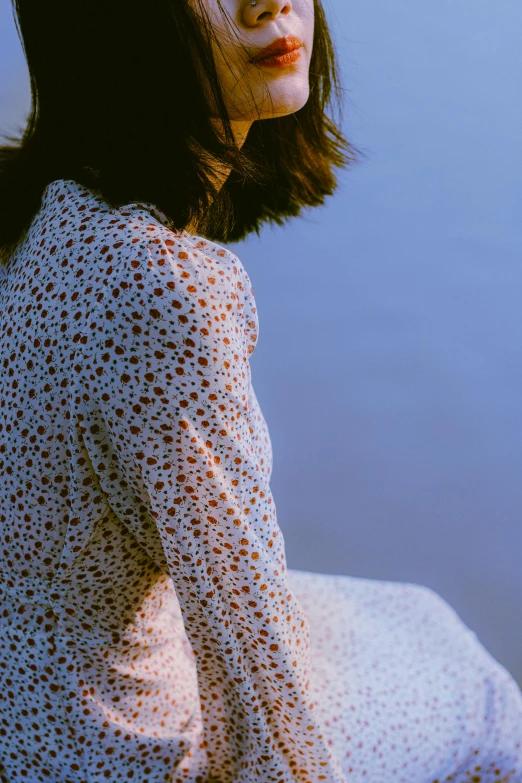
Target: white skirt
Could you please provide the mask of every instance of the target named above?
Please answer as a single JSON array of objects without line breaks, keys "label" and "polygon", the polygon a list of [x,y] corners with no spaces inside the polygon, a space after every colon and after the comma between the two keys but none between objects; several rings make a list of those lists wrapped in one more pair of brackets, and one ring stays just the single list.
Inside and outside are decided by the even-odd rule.
[{"label": "white skirt", "polygon": [[311,691],[330,743],[349,781],[360,783],[520,783],[522,779],[522,692],[509,672],[489,653],[451,607],[432,589],[416,584],[385,581],[288,569],[288,582],[309,619],[312,660]]}]

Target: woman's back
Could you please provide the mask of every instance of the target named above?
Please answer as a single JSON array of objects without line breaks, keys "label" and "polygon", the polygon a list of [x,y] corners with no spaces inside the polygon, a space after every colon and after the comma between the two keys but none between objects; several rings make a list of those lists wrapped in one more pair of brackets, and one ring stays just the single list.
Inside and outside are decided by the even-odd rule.
[{"label": "woman's back", "polygon": [[[198,689],[192,653],[159,539],[152,536],[147,553],[117,515],[124,510],[115,499],[113,508],[101,488],[105,472],[100,465],[93,466],[82,428],[87,425],[91,438],[97,425],[82,415],[83,390],[77,386],[86,336],[103,326],[108,300],[117,295],[109,280],[120,262],[118,250],[125,243],[127,250],[158,223],[144,208],[132,207],[114,215],[74,181],[53,181],[46,189],[41,208],[17,254],[11,259],[0,291],[2,326],[2,426],[0,435],[3,466],[2,514],[2,649],[3,735],[0,768],[9,780],[19,779],[26,764],[25,780],[127,780],[131,768],[135,780],[164,780],[165,771],[176,766],[199,737]],[[197,746],[194,750],[194,771],[199,765]],[[115,394],[123,382],[115,377]],[[122,356],[123,364],[133,357]]]}]

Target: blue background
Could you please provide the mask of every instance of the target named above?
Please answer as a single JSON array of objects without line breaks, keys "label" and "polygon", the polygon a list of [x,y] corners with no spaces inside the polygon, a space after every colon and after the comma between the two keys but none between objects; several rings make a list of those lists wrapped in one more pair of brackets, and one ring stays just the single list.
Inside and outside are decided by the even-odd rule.
[{"label": "blue background", "polygon": [[[522,333],[521,322],[522,174],[520,97],[522,6],[518,0],[441,0],[432,4],[403,0],[366,0],[358,3],[334,0],[325,4],[341,63],[345,95],[344,132],[368,157],[340,175],[339,191],[326,204],[279,228],[266,227],[260,236],[232,245],[251,277],[258,308],[261,336],[251,360],[253,383],[271,434],[274,451],[273,491],[290,567],[429,585],[451,604],[489,650],[522,683]],[[7,2],[0,6],[0,124],[7,133],[25,119],[29,106],[29,87],[23,54]]]}]

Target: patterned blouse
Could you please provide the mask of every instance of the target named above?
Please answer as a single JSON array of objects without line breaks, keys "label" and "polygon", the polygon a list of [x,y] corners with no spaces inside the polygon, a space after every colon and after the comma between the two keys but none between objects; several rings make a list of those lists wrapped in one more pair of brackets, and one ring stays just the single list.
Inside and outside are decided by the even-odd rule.
[{"label": "patterned blouse", "polygon": [[272,453],[268,430],[253,389],[249,361],[258,337],[259,324],[251,282],[237,255],[211,241],[173,230],[164,214],[152,204],[136,203],[112,210],[96,192],[63,178],[49,183],[29,231],[1,269],[0,497],[0,780],[4,783],[117,783],[349,783],[501,783],[522,781],[522,694],[514,681],[438,594],[423,586],[288,569],[271,489]]}]

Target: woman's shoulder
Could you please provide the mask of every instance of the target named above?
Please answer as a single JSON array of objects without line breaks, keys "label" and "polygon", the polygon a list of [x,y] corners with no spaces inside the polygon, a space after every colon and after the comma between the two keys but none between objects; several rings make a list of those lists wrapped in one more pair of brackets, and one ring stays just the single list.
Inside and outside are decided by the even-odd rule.
[{"label": "woman's shoulder", "polygon": [[116,208],[109,205],[98,192],[90,189],[72,179],[57,179],[49,183],[44,189],[40,210],[33,224],[33,241],[38,241],[43,254],[58,255],[67,252],[85,259],[102,260],[104,266],[121,273],[128,267],[129,257],[147,264],[150,255],[159,257],[160,266],[162,256],[174,258],[178,267],[187,265],[211,266],[218,277],[237,278],[240,282],[248,276],[240,260],[233,252],[206,238],[173,229],[166,215],[156,205],[146,202],[132,202]]},{"label": "woman's shoulder", "polygon": [[70,248],[74,242],[95,246],[105,240],[118,250],[124,242],[127,247],[144,242],[153,245],[166,242],[168,246],[181,245],[195,251],[195,257],[208,254],[222,260],[220,264],[246,271],[237,255],[230,250],[206,238],[173,228],[169,219],[159,207],[146,201],[130,202],[118,208],[111,207],[97,192],[71,179],[57,179],[49,183],[44,189],[39,216],[44,219],[47,234],[52,233],[55,239],[60,239]]},{"label": "woman's shoulder", "polygon": [[156,301],[159,288],[183,293],[185,303],[190,302],[196,310],[206,311],[207,305],[217,318],[222,310],[234,310],[243,314],[243,325],[248,335],[248,354],[253,352],[258,335],[257,309],[250,279],[237,254],[209,239],[173,229],[168,218],[156,205],[146,202],[133,202],[118,208],[110,207],[99,194],[72,180],[58,179],[48,184],[44,191],[40,213],[45,228],[43,252],[59,259],[65,254],[75,258],[70,268],[85,275],[83,289],[88,278],[90,294],[100,301],[106,299],[107,290],[139,291],[142,299],[146,293]]}]

